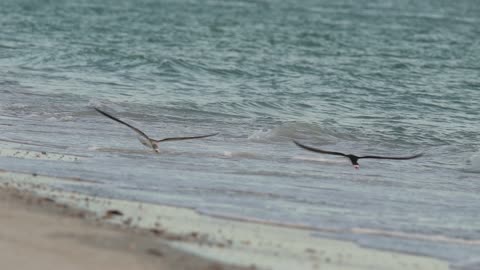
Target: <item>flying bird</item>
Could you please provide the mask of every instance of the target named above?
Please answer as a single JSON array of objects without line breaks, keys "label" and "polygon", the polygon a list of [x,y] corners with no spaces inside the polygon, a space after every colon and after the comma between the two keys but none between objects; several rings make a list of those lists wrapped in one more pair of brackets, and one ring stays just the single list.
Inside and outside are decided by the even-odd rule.
[{"label": "flying bird", "polygon": [[139,136],[138,138],[141,143],[146,146],[153,149],[156,153],[159,153],[159,144],[160,142],[184,140],[197,139],[209,137],[217,135],[218,133],[197,136],[185,137],[175,137],[160,139],[156,140],[151,138],[143,132],[137,128],[111,115],[97,108],[95,108],[96,111],[103,115],[107,117],[128,127],[137,133]]},{"label": "flying bird", "polygon": [[372,155],[364,156],[358,156],[351,154],[346,154],[338,152],[328,151],[308,146],[302,144],[294,140],[293,142],[298,146],[309,151],[326,154],[336,155],[345,157],[350,159],[351,162],[355,169],[359,169],[360,167],[359,163],[358,162],[359,159],[383,159],[402,160],[406,160],[413,159],[419,157],[423,155],[422,153],[411,156],[402,157],[398,157],[376,156]]}]

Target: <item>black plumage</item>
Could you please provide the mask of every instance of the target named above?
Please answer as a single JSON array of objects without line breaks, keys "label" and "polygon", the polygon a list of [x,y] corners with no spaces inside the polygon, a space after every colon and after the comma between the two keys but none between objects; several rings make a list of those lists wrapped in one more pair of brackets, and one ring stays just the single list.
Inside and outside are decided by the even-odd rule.
[{"label": "black plumage", "polygon": [[417,158],[423,155],[422,153],[410,156],[400,157],[380,156],[372,155],[362,156],[358,156],[351,154],[346,154],[339,152],[329,151],[316,148],[302,144],[294,140],[294,143],[298,146],[309,151],[326,154],[342,156],[350,159],[351,163],[357,170],[359,167],[358,159],[381,159],[402,160],[407,160]]}]

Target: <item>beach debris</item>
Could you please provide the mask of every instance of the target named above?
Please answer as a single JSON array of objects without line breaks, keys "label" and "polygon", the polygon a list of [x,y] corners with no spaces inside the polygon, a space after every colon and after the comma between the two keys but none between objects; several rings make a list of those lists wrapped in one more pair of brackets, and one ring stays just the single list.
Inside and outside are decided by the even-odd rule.
[{"label": "beach debris", "polygon": [[123,221],[123,224],[127,226],[130,226],[132,222],[132,219],[131,218],[127,218],[127,219]]},{"label": "beach debris", "polygon": [[108,210],[103,217],[105,219],[109,219],[115,216],[123,216],[123,213],[121,211],[117,210]]},{"label": "beach debris", "polygon": [[146,250],[148,254],[155,255],[153,256],[163,257],[164,253],[163,255],[163,252],[162,252],[157,249],[153,248],[150,248]]},{"label": "beach debris", "polygon": [[151,232],[156,235],[159,236],[159,235],[163,235],[165,232],[166,231],[162,229],[152,228],[154,229],[150,229],[150,233]]},{"label": "beach debris", "polygon": [[55,203],[55,200],[51,198],[45,197],[44,198],[40,198],[39,201],[41,203]]}]

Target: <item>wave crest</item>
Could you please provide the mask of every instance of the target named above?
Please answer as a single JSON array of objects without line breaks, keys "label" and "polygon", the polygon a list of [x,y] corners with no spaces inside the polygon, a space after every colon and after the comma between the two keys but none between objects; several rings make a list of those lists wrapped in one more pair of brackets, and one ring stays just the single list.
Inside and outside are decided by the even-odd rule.
[{"label": "wave crest", "polygon": [[324,144],[337,142],[340,140],[354,140],[353,136],[347,132],[331,127],[331,125],[321,126],[317,124],[313,123],[287,122],[271,128],[264,128],[253,132],[248,138],[248,140],[257,142],[274,141],[290,141],[294,139],[305,140],[313,140],[317,143]]}]

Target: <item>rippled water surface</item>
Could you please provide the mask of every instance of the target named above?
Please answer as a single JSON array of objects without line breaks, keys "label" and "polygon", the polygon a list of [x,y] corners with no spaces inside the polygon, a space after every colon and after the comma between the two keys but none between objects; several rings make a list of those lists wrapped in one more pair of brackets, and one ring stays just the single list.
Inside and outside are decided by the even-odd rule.
[{"label": "rippled water surface", "polygon": [[[81,189],[89,194],[192,207],[203,213],[234,218],[266,220],[282,224],[294,224],[314,228],[322,236],[350,239],[371,247],[423,254],[443,258],[464,269],[478,269],[480,258],[480,124],[480,6],[476,0],[444,1],[296,1],[290,0],[240,1],[132,1],[23,1],[3,0],[0,4],[0,148],[75,155],[81,158],[74,162],[30,159],[0,155],[0,169],[93,179],[101,182]],[[127,128],[96,113],[92,106],[99,106],[134,125],[156,138],[221,132],[218,136],[205,139],[164,143],[159,156],[142,146]],[[404,155],[425,152],[423,157],[411,161],[361,160],[362,169],[356,171],[343,158],[306,152],[293,144],[292,139],[327,149],[362,154]],[[61,186],[65,189],[80,189],[74,186]]]}]

